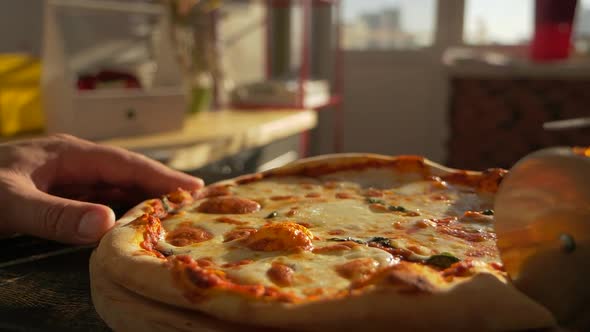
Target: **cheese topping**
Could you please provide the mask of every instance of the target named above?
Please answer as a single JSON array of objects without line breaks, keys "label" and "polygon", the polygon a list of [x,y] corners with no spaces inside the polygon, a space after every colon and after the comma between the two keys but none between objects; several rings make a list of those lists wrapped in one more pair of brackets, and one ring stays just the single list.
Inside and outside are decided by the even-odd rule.
[{"label": "cheese topping", "polygon": [[222,196],[198,199],[182,209],[183,213],[171,214],[162,220],[162,226],[167,234],[158,241],[157,249],[168,256],[186,255],[196,261],[205,259],[219,274],[239,285],[261,285],[280,289],[298,298],[318,298],[335,295],[350,288],[352,284],[368,280],[379,271],[404,261],[422,265],[438,272],[456,263],[497,266],[500,261],[495,244],[491,193],[475,192],[473,188],[450,184],[436,177],[428,178],[414,174],[402,175],[380,169],[367,172],[341,172],[314,178],[299,176],[266,178],[225,188]]}]

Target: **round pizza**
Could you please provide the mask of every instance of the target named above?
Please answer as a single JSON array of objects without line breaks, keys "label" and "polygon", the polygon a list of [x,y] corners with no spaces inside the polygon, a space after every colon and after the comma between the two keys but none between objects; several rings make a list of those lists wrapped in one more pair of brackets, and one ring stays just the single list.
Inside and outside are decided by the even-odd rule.
[{"label": "round pizza", "polygon": [[[555,324],[552,314],[512,286],[499,258],[494,230],[493,196],[506,171],[499,169],[475,172],[448,169],[417,156],[390,157],[366,154],[343,154],[310,158],[276,169],[214,184],[195,192],[181,190],[144,202],[128,212],[102,240],[93,257],[94,267],[115,284],[150,301],[235,325],[303,331],[352,331],[391,328],[398,330],[451,330],[506,331],[547,327]],[[101,310],[117,310],[102,305]]]}]

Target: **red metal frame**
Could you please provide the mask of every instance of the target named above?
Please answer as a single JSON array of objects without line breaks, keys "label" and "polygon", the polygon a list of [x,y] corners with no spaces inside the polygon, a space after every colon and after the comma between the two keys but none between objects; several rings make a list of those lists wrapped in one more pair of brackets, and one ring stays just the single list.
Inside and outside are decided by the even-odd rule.
[{"label": "red metal frame", "polygon": [[[219,15],[218,10],[211,11],[211,21],[212,27],[211,34],[212,34],[211,38],[216,48],[216,53],[219,49],[219,45],[217,44],[219,41],[218,31]],[[218,111],[221,107],[220,98],[220,89],[221,91],[220,85],[221,83],[217,77],[217,75],[213,75],[213,94],[212,107],[214,111]],[[221,66],[218,63],[217,66]],[[217,67],[216,70],[220,70]]]},{"label": "red metal frame", "polygon": [[[297,81],[298,91],[297,101],[292,105],[251,104],[243,103],[231,105],[237,109],[247,110],[248,109],[261,111],[280,108],[289,109],[304,109],[305,83],[310,77],[310,42],[312,9],[316,6],[324,6],[328,5],[336,7],[336,27],[335,56],[333,86],[329,100],[325,103],[320,105],[314,106],[313,109],[317,111],[331,107],[333,108],[333,128],[334,152],[342,152],[342,139],[343,135],[342,130],[343,123],[342,104],[342,50],[340,46],[341,35],[340,20],[340,0],[267,0],[265,17],[266,27],[266,33],[264,45],[265,57],[265,76],[268,80],[273,77],[271,60],[272,42],[272,27],[270,16],[273,8],[278,8],[287,6],[291,6],[292,1],[300,2],[303,13],[303,23],[301,64]],[[309,132],[305,132],[301,134],[300,145],[300,156],[307,156],[309,149]]]},{"label": "red metal frame", "polygon": [[266,1],[265,18],[265,24],[266,30],[264,44],[264,50],[263,54],[265,54],[265,78],[268,79],[272,76],[272,65],[271,60],[269,54],[271,53],[272,47],[271,38],[272,40],[272,26],[270,18],[272,6],[271,2],[275,0]]},{"label": "red metal frame", "polygon": [[342,104],[343,82],[342,68],[343,54],[341,47],[342,33],[341,25],[342,25],[341,1],[335,0],[335,7],[336,5],[335,16],[336,23],[335,32],[336,36],[335,59],[335,64],[334,73],[335,77],[334,82],[334,89],[335,95],[338,99],[338,103],[334,105],[335,109],[334,108],[335,121],[334,125],[333,148],[335,152],[342,152],[343,138],[343,133],[344,117]]},{"label": "red metal frame", "polygon": [[298,100],[297,104],[298,108],[303,108],[304,104],[305,88],[305,82],[309,79],[310,73],[310,58],[309,60],[310,52],[310,47],[309,43],[310,41],[311,17],[312,13],[311,10],[311,2],[314,0],[303,0],[301,5],[303,12],[303,23],[302,44],[302,51],[300,71],[298,79]]}]

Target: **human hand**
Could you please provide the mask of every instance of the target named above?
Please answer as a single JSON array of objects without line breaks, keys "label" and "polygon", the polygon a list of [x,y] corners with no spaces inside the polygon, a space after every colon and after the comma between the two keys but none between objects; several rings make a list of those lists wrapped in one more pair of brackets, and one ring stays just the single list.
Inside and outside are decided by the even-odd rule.
[{"label": "human hand", "polygon": [[21,233],[69,243],[82,244],[97,242],[104,233],[114,225],[116,214],[107,206],[90,202],[117,202],[133,200],[137,203],[142,199],[158,196],[181,187],[190,191],[204,186],[202,180],[180,172],[175,171],[155,161],[141,155],[117,148],[99,145],[67,135],[57,135],[49,137],[12,143],[0,144],[0,200],[1,204],[0,225],[0,234]]}]

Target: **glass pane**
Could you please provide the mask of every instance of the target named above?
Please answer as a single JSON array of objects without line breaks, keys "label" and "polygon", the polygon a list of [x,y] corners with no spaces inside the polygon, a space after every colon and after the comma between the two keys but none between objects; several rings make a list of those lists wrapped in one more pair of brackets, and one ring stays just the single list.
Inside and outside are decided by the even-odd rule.
[{"label": "glass pane", "polygon": [[575,42],[576,50],[581,53],[590,54],[590,0],[582,0],[578,2],[577,13],[577,19],[576,24],[574,30]]},{"label": "glass pane", "polygon": [[433,43],[435,26],[436,0],[344,0],[342,5],[343,25],[343,40],[342,44],[345,49],[355,49],[359,50],[370,49],[411,49],[429,46]]},{"label": "glass pane", "polygon": [[534,0],[466,0],[465,5],[464,36],[464,40],[466,44],[491,44],[512,45],[528,43],[532,35],[534,8]]}]

